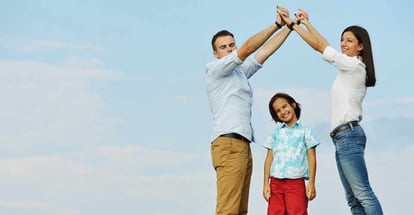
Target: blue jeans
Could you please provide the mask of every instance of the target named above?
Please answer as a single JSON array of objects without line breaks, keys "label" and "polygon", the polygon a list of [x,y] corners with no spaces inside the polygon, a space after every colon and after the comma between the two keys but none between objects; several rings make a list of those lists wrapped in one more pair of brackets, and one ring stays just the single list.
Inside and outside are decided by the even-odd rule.
[{"label": "blue jeans", "polygon": [[370,185],[364,156],[364,152],[366,143],[366,138],[365,133],[361,126],[357,126],[339,132],[332,138],[336,151],[335,155],[338,172],[345,191],[347,201],[353,215],[381,215],[383,214],[381,206]]}]

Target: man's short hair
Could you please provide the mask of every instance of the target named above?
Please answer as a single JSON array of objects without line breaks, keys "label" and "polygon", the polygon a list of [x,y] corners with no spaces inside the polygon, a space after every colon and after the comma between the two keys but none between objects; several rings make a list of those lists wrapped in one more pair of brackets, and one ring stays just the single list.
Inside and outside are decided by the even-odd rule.
[{"label": "man's short hair", "polygon": [[214,51],[216,51],[215,42],[216,41],[218,37],[226,36],[230,36],[234,38],[234,35],[230,32],[227,30],[222,30],[218,32],[213,36],[211,43],[213,50]]}]

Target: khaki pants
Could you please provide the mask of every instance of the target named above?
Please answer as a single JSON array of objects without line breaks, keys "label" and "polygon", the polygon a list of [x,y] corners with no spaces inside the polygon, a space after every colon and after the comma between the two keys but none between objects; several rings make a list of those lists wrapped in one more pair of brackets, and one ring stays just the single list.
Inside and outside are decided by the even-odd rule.
[{"label": "khaki pants", "polygon": [[242,215],[247,214],[250,182],[252,173],[252,156],[250,148],[250,144],[234,138],[226,137],[219,137],[213,141],[211,145],[211,153],[213,166],[216,172],[217,194],[216,215]]}]

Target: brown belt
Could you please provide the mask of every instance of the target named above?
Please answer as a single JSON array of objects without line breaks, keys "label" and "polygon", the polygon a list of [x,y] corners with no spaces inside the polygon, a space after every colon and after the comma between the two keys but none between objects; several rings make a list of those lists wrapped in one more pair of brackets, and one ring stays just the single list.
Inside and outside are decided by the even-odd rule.
[{"label": "brown belt", "polygon": [[223,134],[219,136],[222,137],[228,137],[237,139],[243,141],[247,143],[250,143],[251,141],[243,136],[237,133],[226,133],[228,134]]}]

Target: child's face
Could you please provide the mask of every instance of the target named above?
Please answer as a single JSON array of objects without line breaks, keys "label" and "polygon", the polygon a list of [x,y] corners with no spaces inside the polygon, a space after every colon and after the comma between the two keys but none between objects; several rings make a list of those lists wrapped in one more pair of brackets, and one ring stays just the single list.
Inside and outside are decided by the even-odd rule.
[{"label": "child's face", "polygon": [[285,98],[277,98],[273,103],[273,105],[272,105],[275,112],[280,121],[285,122],[288,126],[292,126],[297,120],[296,115],[294,109],[296,106],[295,102],[291,105],[289,104]]}]

